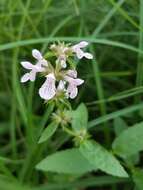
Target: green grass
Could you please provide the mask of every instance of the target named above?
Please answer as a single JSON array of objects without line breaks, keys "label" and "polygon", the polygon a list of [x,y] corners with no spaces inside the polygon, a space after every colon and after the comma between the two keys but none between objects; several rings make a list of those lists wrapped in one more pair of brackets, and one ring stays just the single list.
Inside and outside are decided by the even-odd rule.
[{"label": "green grass", "polygon": [[[93,137],[105,146],[110,146],[114,138],[113,127],[113,120],[118,117],[122,117],[129,126],[139,122],[143,119],[142,87],[143,81],[143,0],[138,1],[132,0],[121,0],[117,1],[113,0],[43,0],[16,0],[1,0],[0,5],[0,98],[0,189],[5,190],[36,190],[57,189],[65,190],[92,189],[102,190],[106,189],[117,190],[121,188],[127,190],[135,188],[131,179],[127,180],[105,176],[100,172],[87,174],[83,177],[77,176],[68,176],[61,174],[43,173],[35,170],[35,165],[48,154],[50,154],[58,150],[71,146],[71,139],[61,132],[55,136],[55,138],[42,145],[37,145],[37,139],[39,134],[48,122],[52,111],[52,107],[46,107],[43,102],[39,97],[37,91],[38,86],[37,83],[20,84],[20,78],[23,72],[20,65],[20,61],[27,59],[31,60],[31,50],[37,48],[46,54],[48,45],[53,42],[60,41],[75,43],[84,40],[90,41],[89,51],[94,54],[95,59],[92,61],[81,61],[78,66],[79,73],[85,80],[85,85],[81,88],[78,98],[72,104],[74,108],[81,102],[87,103],[89,113],[89,127],[93,133]],[[140,165],[142,166],[142,158],[140,158]]]}]

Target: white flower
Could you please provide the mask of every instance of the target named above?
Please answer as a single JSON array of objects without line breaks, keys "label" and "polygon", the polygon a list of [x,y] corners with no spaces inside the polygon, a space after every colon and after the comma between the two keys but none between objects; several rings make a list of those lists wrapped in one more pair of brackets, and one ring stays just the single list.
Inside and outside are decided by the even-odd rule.
[{"label": "white flower", "polygon": [[47,75],[46,78],[45,82],[43,84],[39,90],[39,93],[40,97],[46,100],[50,100],[51,99],[55,96],[56,92],[56,87],[55,85],[56,79],[53,73],[51,73]]},{"label": "white flower", "polygon": [[27,80],[34,81],[36,77],[36,73],[38,72],[42,72],[46,69],[42,68],[39,64],[34,65],[31,63],[27,61],[23,61],[22,63],[21,61],[21,65],[26,69],[31,70],[31,71],[25,74],[21,77],[21,82],[23,83],[29,81]]},{"label": "white flower", "polygon": [[84,80],[77,78],[76,79],[77,75],[77,72],[74,70],[70,70],[66,73],[68,74],[63,78],[68,82],[67,92],[68,96],[72,99],[73,99],[77,96],[78,92],[78,90],[77,86],[79,86],[84,83]]},{"label": "white flower", "polygon": [[76,56],[77,54],[78,59],[82,59],[84,57],[88,59],[93,59],[93,55],[91,53],[85,52],[81,49],[84,48],[88,45],[88,42],[84,41],[81,42],[73,46],[72,45],[72,50],[75,54],[76,52]]},{"label": "white flower", "polygon": [[44,72],[45,70],[45,68],[41,66],[48,66],[48,62],[44,59],[41,53],[37,49],[33,49],[32,52],[33,57],[37,60],[37,61],[36,65],[34,65],[31,63],[27,61],[25,61],[21,62],[21,65],[26,69],[31,70],[31,71],[25,74],[21,77],[21,82],[24,82],[22,83],[29,81],[27,80],[34,81],[35,81],[36,75],[36,73],[40,72]]},{"label": "white flower", "polygon": [[44,59],[40,51],[36,49],[33,49],[32,51],[32,55],[36,60],[37,58],[37,64],[40,66],[48,66],[48,64],[47,60]]}]

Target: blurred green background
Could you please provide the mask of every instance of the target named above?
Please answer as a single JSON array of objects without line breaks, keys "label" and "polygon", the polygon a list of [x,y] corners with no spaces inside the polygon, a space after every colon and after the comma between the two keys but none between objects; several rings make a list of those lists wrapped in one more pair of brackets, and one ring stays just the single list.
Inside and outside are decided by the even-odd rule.
[{"label": "blurred green background", "polygon": [[[32,60],[31,55],[32,49],[36,48],[40,50],[45,54],[48,50],[48,45],[53,42],[62,41],[74,43],[84,40],[90,41],[89,51],[94,54],[95,58],[93,61],[82,60],[78,65],[79,76],[85,80],[85,85],[81,87],[80,92],[75,101],[71,101],[74,109],[80,102],[84,102],[88,107],[91,122],[98,118],[110,113],[114,113],[111,116],[99,121],[99,126],[92,129],[93,136],[96,133],[96,139],[105,146],[109,147],[114,137],[111,119],[118,116],[123,116],[127,124],[130,125],[142,120],[143,114],[141,100],[142,102],[143,62],[143,0],[133,0],[33,0],[0,0],[0,190],[27,189],[29,188],[17,185],[17,181],[12,183],[10,179],[14,176],[21,182],[34,186],[38,186],[35,190],[61,189],[74,190],[92,189],[101,190],[117,190],[121,188],[125,190],[131,190],[134,186],[131,181],[104,175],[101,173],[92,173],[80,178],[77,176],[69,176],[54,174],[44,174],[34,170],[35,163],[48,154],[60,149],[71,147],[71,142],[67,140],[67,136],[61,132],[53,139],[48,142],[47,148],[47,152],[40,147],[40,151],[35,154],[37,134],[41,127],[46,125],[49,117],[49,112],[38,95],[38,87],[37,83],[41,84],[40,79],[35,83],[20,84],[20,78],[23,72],[20,63],[23,60]],[[35,136],[30,136],[35,130]],[[39,186],[45,182],[46,186]],[[137,110],[139,112],[132,112]]]}]

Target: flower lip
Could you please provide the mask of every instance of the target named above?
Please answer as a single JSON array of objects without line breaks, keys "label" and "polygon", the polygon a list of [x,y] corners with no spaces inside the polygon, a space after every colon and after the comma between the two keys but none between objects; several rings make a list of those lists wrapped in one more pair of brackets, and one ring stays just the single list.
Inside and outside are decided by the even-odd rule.
[{"label": "flower lip", "polygon": [[50,100],[51,99],[55,96],[56,92],[56,88],[55,84],[56,80],[54,75],[55,74],[51,73],[47,75],[46,78],[45,82],[43,84],[39,90],[39,93],[40,97],[46,100]]},{"label": "flower lip", "polygon": [[43,68],[38,62],[36,65],[34,65],[31,63],[27,61],[23,61],[22,63],[21,61],[21,65],[26,69],[31,70],[31,71],[24,74],[21,78],[21,82],[23,83],[28,81],[29,80],[33,82],[34,80],[35,82],[36,74],[36,73],[40,72],[44,72],[45,70],[44,66]]}]

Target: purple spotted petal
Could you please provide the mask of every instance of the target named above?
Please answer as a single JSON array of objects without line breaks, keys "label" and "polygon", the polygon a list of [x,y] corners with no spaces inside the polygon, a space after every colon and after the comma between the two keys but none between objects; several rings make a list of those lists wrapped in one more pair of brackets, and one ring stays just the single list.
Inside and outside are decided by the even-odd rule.
[{"label": "purple spotted petal", "polygon": [[78,92],[78,90],[76,86],[69,84],[68,89],[67,87],[67,91],[68,93],[70,98],[73,99],[77,96]]},{"label": "purple spotted petal", "polygon": [[48,75],[47,74],[47,78],[46,80],[43,84],[39,90],[39,93],[40,97],[46,100],[50,100],[51,99],[55,96],[56,92],[55,81],[55,77],[53,73],[52,73]]}]

